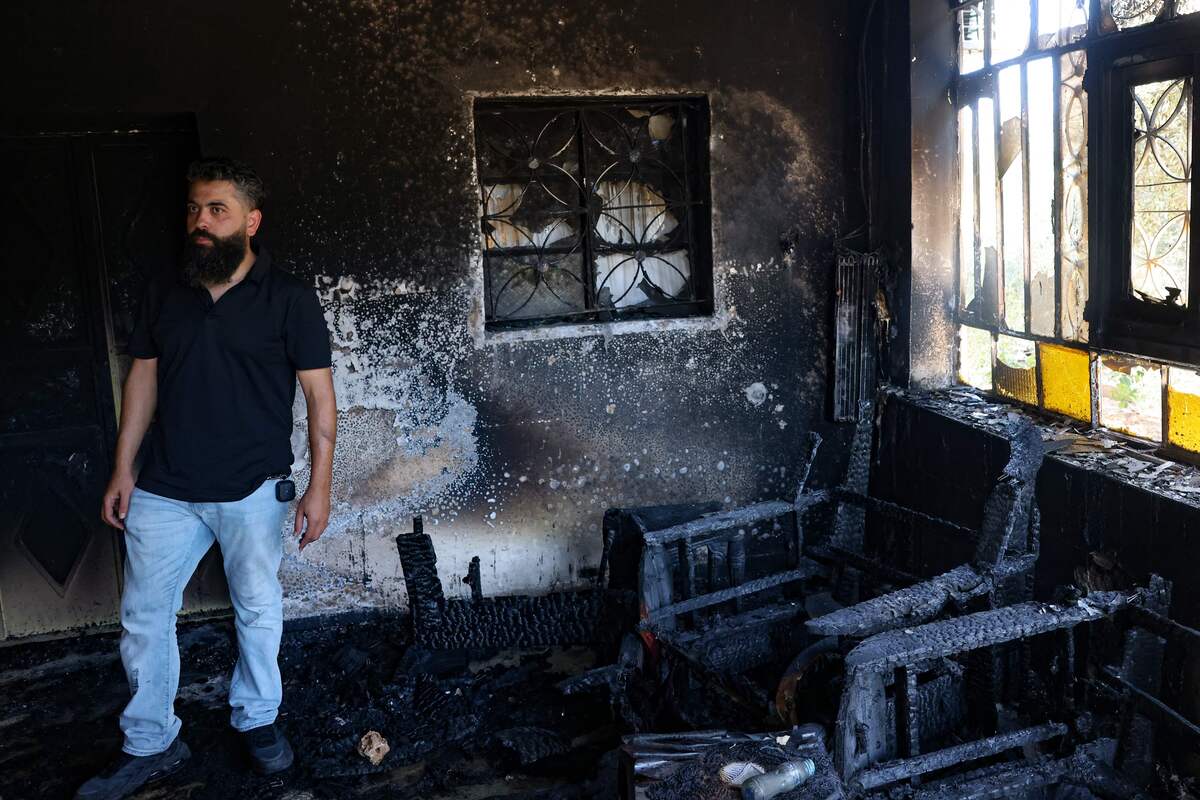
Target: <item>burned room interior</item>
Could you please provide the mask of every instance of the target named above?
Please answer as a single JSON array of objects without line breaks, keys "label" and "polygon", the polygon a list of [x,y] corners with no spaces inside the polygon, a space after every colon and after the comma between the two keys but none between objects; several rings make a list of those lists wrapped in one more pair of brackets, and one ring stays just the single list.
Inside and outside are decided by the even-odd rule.
[{"label": "burned room interior", "polygon": [[[151,282],[177,280],[191,162],[219,154],[253,165],[269,189],[255,241],[316,297],[328,333],[337,423],[327,529],[301,551],[289,512],[282,530],[281,728],[296,753],[291,767],[265,777],[250,770],[228,717],[240,636],[219,545],[204,554],[180,599],[175,707],[191,760],[126,795],[138,798],[640,798],[855,798],[1088,800],[1200,797],[1200,243],[1190,235],[1200,51],[1200,0],[777,0],[601,3],[475,0],[271,0],[233,6],[55,0],[0,10],[8,102],[1,116],[5,298],[0,430],[0,800],[69,797],[123,747],[118,719],[137,683],[121,666],[128,542],[97,513],[111,478],[142,299]],[[305,393],[292,404],[291,475],[300,497],[315,475]]]}]

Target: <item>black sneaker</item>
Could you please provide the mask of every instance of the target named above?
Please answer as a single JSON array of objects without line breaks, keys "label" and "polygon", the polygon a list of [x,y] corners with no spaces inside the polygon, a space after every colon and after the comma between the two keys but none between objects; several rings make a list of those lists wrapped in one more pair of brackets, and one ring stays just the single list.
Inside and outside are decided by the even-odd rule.
[{"label": "black sneaker", "polygon": [[259,774],[267,775],[282,771],[290,767],[294,759],[294,755],[289,743],[274,723],[242,732],[254,770]]},{"label": "black sneaker", "polygon": [[122,752],[108,768],[82,785],[74,796],[76,800],[118,800],[126,797],[147,783],[161,779],[179,770],[191,755],[187,745],[177,736],[167,750],[150,756],[135,756]]}]

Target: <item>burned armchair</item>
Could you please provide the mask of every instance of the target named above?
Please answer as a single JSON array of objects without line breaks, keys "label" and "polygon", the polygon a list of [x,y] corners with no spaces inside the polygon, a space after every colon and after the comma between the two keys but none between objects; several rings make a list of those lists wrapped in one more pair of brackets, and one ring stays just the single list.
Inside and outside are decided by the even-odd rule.
[{"label": "burned armchair", "polygon": [[[768,705],[766,690],[739,679],[742,674],[798,651],[808,636],[801,623],[808,615],[803,602],[809,582],[823,578],[828,570],[805,557],[800,518],[828,494],[806,491],[807,478],[821,439],[814,434],[795,499],[770,501],[722,511],[719,503],[608,509],[604,518],[604,544],[599,578],[609,591],[630,592],[637,597],[638,617],[630,624],[643,653],[633,659],[625,646],[617,663],[588,678],[610,686],[617,677],[626,684],[634,671],[656,684],[669,680],[685,693],[693,678],[739,684],[735,699],[747,700],[752,714],[761,717]],[[676,694],[667,692],[675,711],[688,716]],[[584,688],[576,681],[568,689]]]},{"label": "burned armchair", "polygon": [[[982,525],[972,561],[924,581],[809,620],[805,625],[813,635],[862,638],[880,632],[920,624],[936,618],[947,610],[965,610],[977,599],[991,608],[1031,597],[1032,571],[1038,557],[1039,517],[1034,498],[1036,480],[1045,451],[1038,429],[1026,422],[1019,422],[1012,438],[1009,462],[985,502]],[[827,549],[834,557],[861,552],[862,533],[844,526],[836,530]],[[848,497],[847,501],[869,503],[869,498]]]},{"label": "burned armchair", "polygon": [[[638,627],[650,647],[664,646],[685,661],[710,673],[738,673],[801,650],[810,639],[801,622],[812,614],[807,599],[820,592],[828,593],[829,567],[810,558],[805,533],[810,524],[809,513],[831,510],[837,530],[860,530],[865,518],[861,508],[835,499],[866,497],[873,435],[873,416],[867,407],[859,418],[844,479],[836,490],[811,490],[807,483],[822,440],[814,433],[795,499],[762,502],[738,509],[705,514],[654,530],[643,523],[642,509],[630,512],[639,549],[637,586],[642,618]],[[763,552],[773,542],[776,550]]]},{"label": "burned armchair", "polygon": [[[1196,655],[1200,634],[1167,618],[1170,584],[1153,575],[1146,588],[1131,592],[1095,592],[1054,603],[1027,602],[877,634],[857,645],[845,658],[845,678],[833,740],[833,763],[851,796],[880,796],[900,784],[911,784],[908,796],[929,800],[1044,795],[1030,793],[1042,788],[1073,786],[1080,790],[1070,797],[1141,798],[1151,781],[1156,750],[1148,720],[1163,723],[1194,746],[1200,741],[1200,728],[1163,700],[1164,655],[1169,640],[1191,654],[1179,654],[1181,663]],[[1029,670],[1007,654],[1035,646],[1043,655]],[[1084,642],[1085,663],[1077,663],[1077,640]],[[1109,654],[1119,660],[1120,666],[1103,665]],[[995,661],[1008,666],[997,673],[991,669]]]},{"label": "burned armchair", "polygon": [[[802,489],[794,501],[768,501],[733,510],[706,514],[682,523],[655,530],[642,527],[638,579],[641,620],[638,627],[650,647],[664,646],[694,665],[713,672],[741,671],[761,663],[782,648],[793,648],[799,615],[803,615],[803,584],[827,571],[804,555],[803,526],[797,521],[816,498]],[[765,567],[783,562],[785,569]]]}]

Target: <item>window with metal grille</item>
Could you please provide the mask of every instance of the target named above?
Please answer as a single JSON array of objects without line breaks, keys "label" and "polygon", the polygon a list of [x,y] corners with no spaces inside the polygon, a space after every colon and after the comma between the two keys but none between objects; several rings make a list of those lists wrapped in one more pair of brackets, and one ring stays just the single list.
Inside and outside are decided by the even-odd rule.
[{"label": "window with metal grille", "polygon": [[1200,70],[1200,0],[975,0],[950,3],[958,24],[958,73],[954,91],[958,112],[959,219],[957,316],[959,323],[958,380],[1009,399],[1162,445],[1163,450],[1195,458],[1200,446],[1200,280],[1196,238],[1190,235],[1190,217],[1198,189],[1191,176],[1196,137],[1193,92]]},{"label": "window with metal grille", "polygon": [[535,99],[478,99],[474,109],[487,328],[500,329],[559,323],[705,315],[712,312],[711,235],[708,160],[708,105],[702,97],[673,98]]}]

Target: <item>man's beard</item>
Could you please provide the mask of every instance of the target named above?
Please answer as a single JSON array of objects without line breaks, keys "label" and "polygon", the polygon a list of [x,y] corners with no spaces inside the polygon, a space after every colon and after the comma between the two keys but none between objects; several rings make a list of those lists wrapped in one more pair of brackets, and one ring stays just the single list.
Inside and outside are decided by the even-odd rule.
[{"label": "man's beard", "polygon": [[[188,236],[180,259],[180,269],[183,280],[191,286],[202,287],[226,283],[232,276],[245,256],[246,244],[246,233],[244,229],[226,238],[221,238],[209,233],[197,231]],[[210,245],[199,244],[200,239],[210,241]]]}]

